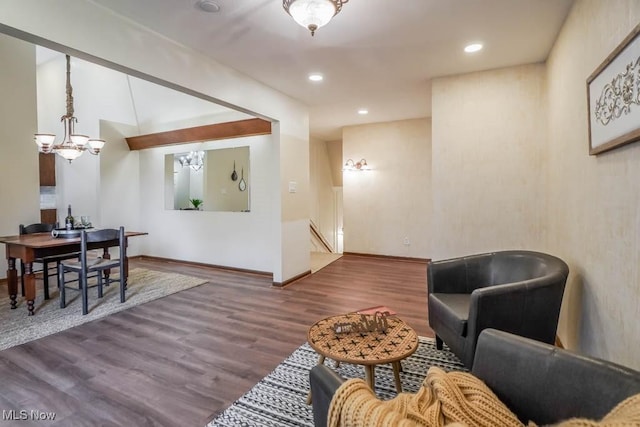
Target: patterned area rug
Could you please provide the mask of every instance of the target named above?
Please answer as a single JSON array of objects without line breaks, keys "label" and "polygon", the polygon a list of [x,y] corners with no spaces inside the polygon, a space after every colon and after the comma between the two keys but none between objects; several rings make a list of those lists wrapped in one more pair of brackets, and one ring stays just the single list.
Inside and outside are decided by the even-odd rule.
[{"label": "patterned area rug", "polygon": [[36,281],[37,293],[35,304],[35,316],[27,316],[26,302],[19,294],[17,309],[11,310],[8,296],[5,294],[0,300],[0,351],[21,344],[118,312],[137,305],[206,283],[207,280],[173,273],[166,273],[137,268],[130,270],[125,303],[119,303],[119,284],[114,283],[104,289],[103,298],[97,298],[97,288],[89,288],[89,314],[82,316],[81,292],[66,289],[66,308],[60,310],[55,278],[50,279],[50,300],[44,300],[42,294],[42,280]]},{"label": "patterned area rug", "polygon": [[[207,427],[226,427],[230,426],[257,427],[313,426],[312,406],[305,404],[309,387],[309,371],[318,362],[318,354],[306,343],[295,351],[268,375],[215,419],[210,422]],[[420,337],[417,351],[402,362],[403,370],[400,374],[404,391],[409,392],[417,391],[426,375],[428,368],[435,365],[446,370],[466,370],[459,360],[445,347],[443,351],[437,350],[433,339]],[[377,366],[375,371],[376,387],[377,396],[386,400],[396,396],[395,386],[391,364]],[[343,378],[364,378],[364,370],[362,366],[343,363],[336,370]],[[334,363],[328,359],[324,362],[333,368]]]}]

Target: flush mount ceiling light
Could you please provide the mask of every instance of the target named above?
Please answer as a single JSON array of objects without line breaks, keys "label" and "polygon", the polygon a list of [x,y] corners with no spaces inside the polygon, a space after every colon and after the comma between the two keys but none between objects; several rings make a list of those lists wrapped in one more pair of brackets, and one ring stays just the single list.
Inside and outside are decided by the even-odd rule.
[{"label": "flush mount ceiling light", "polygon": [[479,51],[483,48],[483,45],[479,43],[468,44],[464,49],[464,51],[468,53],[471,53]]},{"label": "flush mount ceiling light", "polygon": [[350,0],[283,0],[283,7],[288,14],[300,25],[310,30],[312,37],[316,30],[327,24],[335,15],[341,11],[343,5]]},{"label": "flush mount ceiling light", "polygon": [[216,13],[220,11],[220,6],[215,2],[211,0],[199,0],[196,4],[197,7],[202,10],[206,12],[212,13]]},{"label": "flush mount ceiling light", "polygon": [[313,74],[309,74],[308,79],[311,81],[315,82],[319,82],[323,80],[323,75],[319,73],[311,73]]},{"label": "flush mount ceiling light", "polygon": [[366,115],[370,112],[368,110],[363,108],[364,109],[359,109],[358,112],[359,115]]},{"label": "flush mount ceiling light", "polygon": [[85,135],[76,134],[73,127],[78,120],[74,117],[73,94],[70,78],[70,56],[66,54],[66,114],[61,117],[64,128],[64,136],[62,142],[55,144],[55,134],[34,134],[34,140],[37,145],[40,152],[45,153],[56,153],[71,163],[71,161],[82,155],[85,150],[95,155],[98,155],[105,144],[105,141],[100,139],[91,139]]}]

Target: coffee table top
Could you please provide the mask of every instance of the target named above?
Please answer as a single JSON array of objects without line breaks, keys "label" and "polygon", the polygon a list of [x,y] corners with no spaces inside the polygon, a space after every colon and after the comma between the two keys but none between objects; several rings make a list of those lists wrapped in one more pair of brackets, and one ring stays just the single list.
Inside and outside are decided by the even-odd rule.
[{"label": "coffee table top", "polygon": [[311,347],[318,353],[337,361],[356,364],[369,365],[389,363],[404,359],[415,352],[418,346],[418,337],[415,331],[403,321],[395,316],[387,317],[388,329],[384,332],[364,332],[336,333],[334,327],[339,323],[360,322],[362,315],[355,313],[350,313],[326,318],[312,325],[308,333],[308,341]]}]

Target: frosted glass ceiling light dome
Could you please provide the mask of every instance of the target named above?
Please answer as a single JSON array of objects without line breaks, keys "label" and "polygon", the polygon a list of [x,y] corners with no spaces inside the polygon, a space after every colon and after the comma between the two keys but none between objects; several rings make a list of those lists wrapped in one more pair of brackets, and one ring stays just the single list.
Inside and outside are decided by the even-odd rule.
[{"label": "frosted glass ceiling light dome", "polygon": [[343,4],[350,0],[283,0],[283,7],[288,14],[300,25],[310,30],[313,37],[316,30],[327,24],[341,9]]}]

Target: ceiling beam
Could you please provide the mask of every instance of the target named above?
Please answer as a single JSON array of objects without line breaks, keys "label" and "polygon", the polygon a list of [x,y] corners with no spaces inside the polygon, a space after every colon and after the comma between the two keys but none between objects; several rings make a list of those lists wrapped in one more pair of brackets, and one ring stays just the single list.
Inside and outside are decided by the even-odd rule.
[{"label": "ceiling beam", "polygon": [[130,150],[138,150],[162,146],[182,144],[197,142],[261,135],[271,134],[271,122],[257,118],[195,127],[125,138],[129,146]]}]

